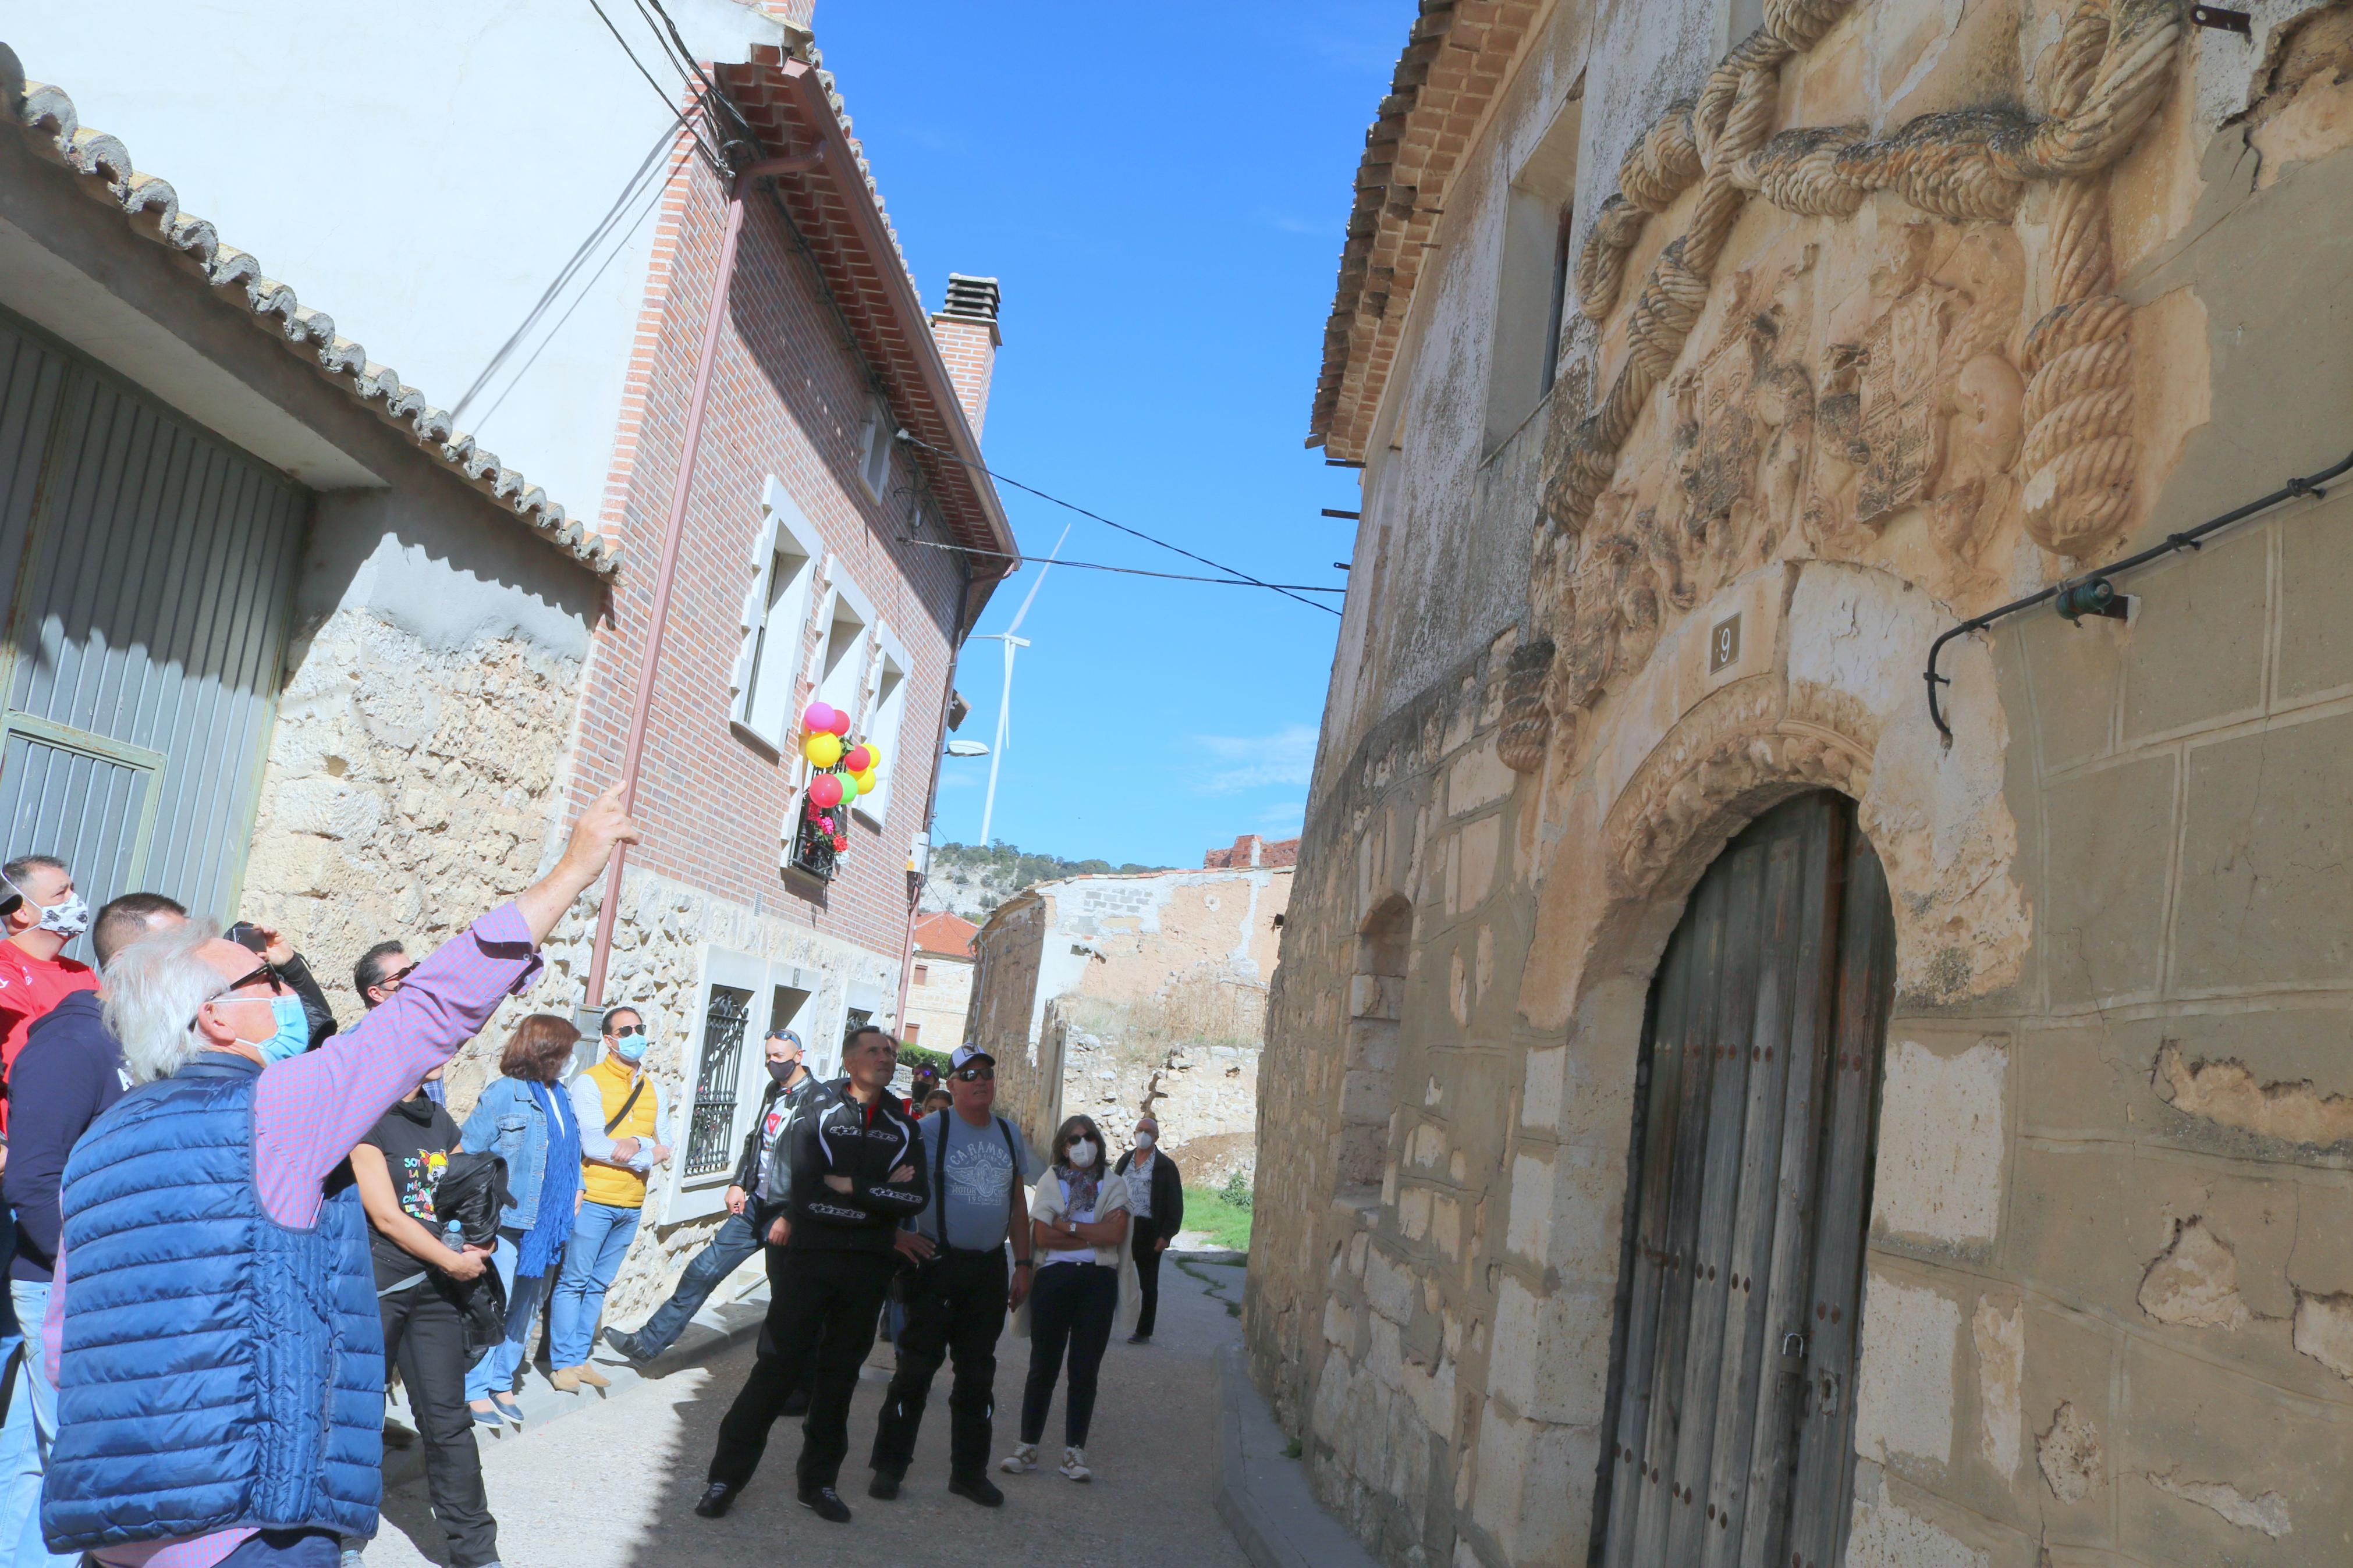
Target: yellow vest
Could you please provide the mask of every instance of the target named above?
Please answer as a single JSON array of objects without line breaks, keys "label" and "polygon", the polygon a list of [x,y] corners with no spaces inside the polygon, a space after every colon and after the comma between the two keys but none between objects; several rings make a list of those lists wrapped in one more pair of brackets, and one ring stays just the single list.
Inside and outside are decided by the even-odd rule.
[{"label": "yellow vest", "polygon": [[[618,1207],[641,1207],[647,1193],[647,1178],[635,1172],[584,1162],[584,1184],[586,1202]],[[629,1097],[635,1075],[631,1068],[607,1054],[586,1070],[600,1090],[603,1121],[611,1121]],[[616,1140],[630,1136],[650,1144],[656,1129],[657,1098],[654,1086],[648,1080],[627,1116],[609,1134]]]}]

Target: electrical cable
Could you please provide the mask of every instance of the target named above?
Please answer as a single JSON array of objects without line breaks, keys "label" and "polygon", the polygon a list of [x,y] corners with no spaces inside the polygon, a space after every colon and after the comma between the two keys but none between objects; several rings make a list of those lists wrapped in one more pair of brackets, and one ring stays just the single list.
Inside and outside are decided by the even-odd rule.
[{"label": "electrical cable", "polygon": [[714,99],[724,107],[756,149],[762,145],[759,132],[713,80],[703,73],[675,23],[659,0],[634,0],[650,29],[654,26],[652,17],[645,16],[648,5],[659,17],[675,48],[673,64],[682,67],[682,74],[701,83],[705,92],[705,104]]},{"label": "electrical cable", "polygon": [[[664,156],[676,143],[675,132],[666,127],[658,135],[652,147],[597,225],[568,258],[522,322],[494,353],[450,411],[453,420],[460,417],[550,309],[642,191],[649,176],[664,163]],[[624,226],[625,233],[635,228],[634,222]]]},{"label": "electrical cable", "polygon": [[708,165],[722,178],[732,177],[732,168],[703,140],[702,135],[661,88],[615,26],[597,0],[589,0],[590,5],[631,62],[660,99],[680,127],[687,132]]},{"label": "electrical cable", "polygon": [[898,438],[918,447],[985,473],[994,481],[1012,487],[1228,574],[1246,584],[1273,590],[1303,605],[1339,616],[1342,612],[1331,606],[1303,598],[1284,585],[1268,583],[1231,567],[1189,551],[993,470],[984,464],[933,446],[901,428]]},{"label": "electrical cable", "polygon": [[1155,572],[1144,569],[1072,561],[1059,557],[1036,558],[950,543],[943,543],[901,535],[895,537],[898,542],[932,548],[1013,561],[1018,566],[1034,563],[1145,576],[1157,579],[1229,585],[1345,595],[1345,586],[1269,584],[1233,576],[1220,578]]}]

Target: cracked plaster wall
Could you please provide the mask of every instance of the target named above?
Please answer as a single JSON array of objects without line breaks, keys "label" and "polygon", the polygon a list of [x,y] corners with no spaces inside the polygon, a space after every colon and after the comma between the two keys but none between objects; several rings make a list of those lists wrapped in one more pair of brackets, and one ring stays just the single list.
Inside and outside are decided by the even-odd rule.
[{"label": "cracked plaster wall", "polygon": [[[1425,277],[1382,411],[1260,1088],[1261,1185],[1297,1195],[1259,1212],[1245,1315],[1254,1377],[1298,1436],[1317,1492],[1389,1563],[1581,1561],[1599,1456],[1631,1101],[1630,1054],[1651,963],[1715,848],[1780,793],[1829,786],[1854,795],[1895,897],[1899,974],[1876,1173],[1849,1563],[1936,1565],[2328,1562],[2353,1521],[2342,1434],[2353,1414],[2353,1079],[2342,1050],[2353,1002],[2353,884],[2340,781],[2353,755],[2353,642],[2340,610],[2353,582],[2353,497],[2298,503],[2118,584],[2140,600],[2130,626],[2026,616],[1946,649],[1947,750],[1920,701],[1926,642],[1952,621],[2070,569],[2003,535],[1976,580],[1939,568],[1915,515],[1896,517],[1858,560],[1831,564],[1793,545],[1675,610],[1532,776],[1495,762],[1509,663],[1528,623],[1431,619],[1441,561],[1529,535],[1505,472],[1522,455],[1463,456],[1479,416],[1507,153],[1582,79],[1582,205],[1613,186],[1617,153],[1718,48],[1714,6],[1614,7],[1540,23],[1440,229],[1448,259]],[[2341,219],[2353,197],[2353,7],[2263,3],[2253,40],[2195,31],[2172,97],[2112,182],[2119,269],[2135,320],[2141,509],[2117,553],[2220,512],[2353,446],[2353,359],[2309,350],[2353,308]],[[1789,90],[1814,121],[1895,120],[2019,83],[2031,99],[2064,15],[2057,3],[1861,5]],[[1340,1103],[1363,922],[1398,896],[1412,907],[1406,973],[1382,1002],[1398,1022],[1379,1191],[1342,1181]],[[1852,287],[1905,213],[1878,199],[1848,228],[1757,212],[1741,221],[1691,353],[1705,353],[1733,273],[1803,263],[1814,288]],[[2032,320],[2048,213],[2031,197],[2018,224]],[[1731,669],[1706,669],[1707,631],[1737,609],[1746,646]]]}]

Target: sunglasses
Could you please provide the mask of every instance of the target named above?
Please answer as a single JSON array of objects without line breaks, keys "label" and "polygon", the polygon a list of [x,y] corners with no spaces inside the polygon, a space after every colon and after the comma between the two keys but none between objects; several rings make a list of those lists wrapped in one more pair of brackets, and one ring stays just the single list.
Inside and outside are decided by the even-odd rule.
[{"label": "sunglasses", "polygon": [[993,1068],[968,1067],[953,1070],[950,1077],[965,1082],[993,1081],[996,1075]]},{"label": "sunglasses", "polygon": [[[237,993],[252,984],[268,983],[272,995],[284,994],[289,988],[275,964],[265,962],[260,966],[229,984],[224,992],[211,998],[200,1005],[211,1005],[237,1000],[261,999],[258,997],[243,998],[237,996]],[[190,1026],[195,1027],[195,1019],[192,1017]]]},{"label": "sunglasses", "polygon": [[376,984],[377,989],[392,989],[403,983],[421,967],[420,960],[385,975]]},{"label": "sunglasses", "polygon": [[647,1033],[642,1024],[620,1028],[616,1033],[616,1038],[624,1039],[633,1037],[641,1037]]}]

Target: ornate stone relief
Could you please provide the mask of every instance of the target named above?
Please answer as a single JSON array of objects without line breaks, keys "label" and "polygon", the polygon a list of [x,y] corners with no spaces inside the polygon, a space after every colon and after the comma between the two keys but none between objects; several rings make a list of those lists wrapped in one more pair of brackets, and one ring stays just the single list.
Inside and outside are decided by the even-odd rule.
[{"label": "ornate stone relief", "polygon": [[[1672,105],[1628,155],[1576,266],[1581,309],[1599,321],[1613,314],[1627,260],[1647,224],[1696,185],[1688,230],[1665,246],[1626,313],[1625,356],[1607,391],[1557,447],[1535,566],[1536,617],[1563,652],[1541,702],[1524,681],[1507,698],[1511,765],[1533,772],[1551,741],[1574,748],[1580,720],[1617,674],[1647,655],[1664,613],[1778,547],[1794,520],[1816,553],[1855,558],[1899,515],[1918,508],[1957,587],[1989,582],[1988,550],[2014,517],[2043,550],[2082,558],[2111,546],[2131,519],[2130,308],[2115,294],[2106,213],[2106,170],[2126,152],[2169,88],[2186,25],[2182,0],[2078,0],[2045,72],[2045,116],[1999,104],[1920,117],[1881,140],[1854,125],[1771,130],[1784,62],[1814,47],[1854,0],[1767,0],[1764,25],[1728,53],[1693,101]],[[1830,322],[1828,342],[1812,366],[1801,290],[1736,275],[1725,329],[1687,365],[1684,350],[1718,294],[1715,268],[1750,194],[1799,216],[1852,219],[1873,192],[1889,192],[1923,215],[1889,235],[1860,321]],[[2052,241],[2043,293],[2054,303],[2012,353],[2027,279],[2011,219],[2035,183],[2052,187]],[[1645,412],[1671,429],[1662,472],[1628,445]]]}]

